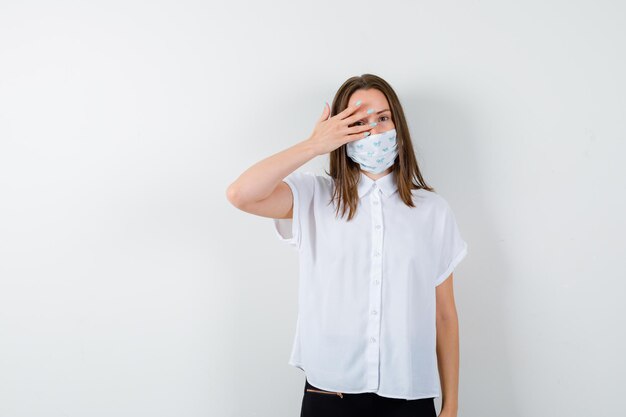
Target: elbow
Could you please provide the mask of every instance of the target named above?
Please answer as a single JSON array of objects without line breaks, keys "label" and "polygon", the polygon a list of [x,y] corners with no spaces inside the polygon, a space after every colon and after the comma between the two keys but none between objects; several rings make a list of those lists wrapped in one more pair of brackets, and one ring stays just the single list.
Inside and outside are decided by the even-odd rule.
[{"label": "elbow", "polygon": [[456,309],[452,308],[451,309],[447,309],[440,311],[439,310],[436,314],[436,322],[440,324],[454,323],[458,321],[457,312],[456,314]]},{"label": "elbow", "polygon": [[226,197],[229,202],[235,207],[237,208],[241,208],[240,194],[237,188],[237,187],[232,184],[226,189]]}]

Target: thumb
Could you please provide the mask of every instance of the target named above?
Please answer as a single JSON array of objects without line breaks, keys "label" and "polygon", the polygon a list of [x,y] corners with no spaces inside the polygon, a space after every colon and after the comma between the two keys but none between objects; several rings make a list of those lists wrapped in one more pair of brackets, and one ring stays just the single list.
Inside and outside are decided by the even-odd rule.
[{"label": "thumb", "polygon": [[325,102],[325,105],[324,110],[322,114],[318,120],[319,123],[328,119],[330,115],[330,109],[327,102]]}]

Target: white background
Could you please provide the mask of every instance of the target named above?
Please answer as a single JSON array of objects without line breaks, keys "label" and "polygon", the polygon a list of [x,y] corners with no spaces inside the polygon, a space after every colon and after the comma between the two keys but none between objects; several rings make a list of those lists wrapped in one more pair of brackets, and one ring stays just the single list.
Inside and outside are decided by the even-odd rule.
[{"label": "white background", "polygon": [[[625,296],[626,128],[626,6],[620,1],[518,1],[256,2],[126,1],[3,1],[0,5],[0,417],[61,416],[299,416],[305,375],[287,364],[296,322],[297,253],[276,238],[270,220],[239,211],[227,202],[224,190],[248,166],[308,137],[325,104],[347,78],[369,72],[390,82],[403,103],[424,177],[450,202],[469,247],[467,257],[455,272],[455,292],[460,322],[461,355],[459,417],[616,415],[623,413]],[[322,172],[328,161],[321,156],[302,168]]]}]

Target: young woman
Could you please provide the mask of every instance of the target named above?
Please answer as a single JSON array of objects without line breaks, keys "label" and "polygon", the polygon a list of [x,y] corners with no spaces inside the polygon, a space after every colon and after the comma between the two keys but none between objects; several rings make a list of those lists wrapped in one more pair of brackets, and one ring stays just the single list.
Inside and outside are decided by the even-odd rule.
[{"label": "young woman", "polygon": [[[310,137],[251,166],[228,188],[227,197],[232,204],[243,211],[273,219],[274,229],[278,238],[293,246],[299,252],[299,308],[295,338],[289,362],[306,373],[301,417],[364,416],[404,417],[436,416],[434,398],[443,393],[440,416],[453,417],[457,416],[459,356],[458,324],[453,292],[453,270],[467,253],[467,245],[460,235],[453,212],[447,201],[426,184],[419,170],[403,110],[396,94],[386,81],[371,73],[347,79],[338,90],[330,109],[327,104]],[[325,154],[330,156],[330,172],[323,175],[295,170],[313,158]]]}]

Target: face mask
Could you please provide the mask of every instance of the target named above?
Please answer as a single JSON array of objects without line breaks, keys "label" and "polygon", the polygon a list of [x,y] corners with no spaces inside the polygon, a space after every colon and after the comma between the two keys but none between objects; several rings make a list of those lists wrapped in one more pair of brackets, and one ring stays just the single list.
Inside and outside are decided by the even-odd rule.
[{"label": "face mask", "polygon": [[392,129],[382,133],[368,136],[362,139],[348,142],[346,150],[348,155],[354,162],[358,163],[363,170],[376,174],[380,173],[392,165],[397,156],[396,130]]}]

